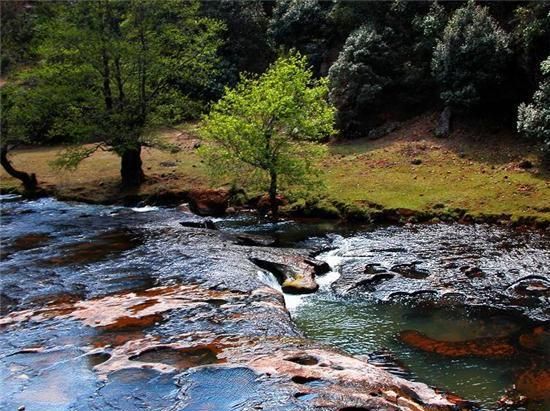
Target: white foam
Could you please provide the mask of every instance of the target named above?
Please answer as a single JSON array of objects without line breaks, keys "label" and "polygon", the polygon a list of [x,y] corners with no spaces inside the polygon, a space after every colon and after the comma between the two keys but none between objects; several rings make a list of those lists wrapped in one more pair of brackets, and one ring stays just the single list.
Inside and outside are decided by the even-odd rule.
[{"label": "white foam", "polygon": [[279,283],[276,278],[272,273],[265,271],[259,270],[257,273],[259,280],[266,285],[282,293],[282,289]]},{"label": "white foam", "polygon": [[155,211],[159,210],[159,208],[155,206],[144,206],[142,207],[137,207],[131,208],[132,211],[141,213]]}]

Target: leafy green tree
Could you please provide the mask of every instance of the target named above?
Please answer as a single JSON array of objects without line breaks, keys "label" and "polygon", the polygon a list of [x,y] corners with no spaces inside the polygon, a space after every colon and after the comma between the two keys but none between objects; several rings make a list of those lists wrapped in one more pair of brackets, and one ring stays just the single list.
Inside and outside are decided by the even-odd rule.
[{"label": "leafy green tree", "polygon": [[[103,0],[93,2],[57,3],[56,15],[39,27],[39,44],[37,51],[41,62],[26,75],[37,78],[37,87],[44,83],[41,79],[50,78],[56,86],[51,91],[75,96],[73,112],[57,120],[57,132],[73,137],[76,143],[95,142],[94,147],[70,149],[56,162],[61,167],[75,167],[79,161],[92,154],[93,150],[101,148],[113,151],[121,157],[121,178],[123,187],[137,187],[143,180],[141,148],[155,144],[148,131],[159,124],[181,121],[190,102],[186,92],[186,86],[207,84],[217,60],[216,51],[221,43],[220,36],[223,26],[217,21],[199,16],[199,3],[195,1],[143,1],[133,0],[126,2]],[[80,73],[80,76],[50,75],[54,73],[62,74],[66,71]]]},{"label": "leafy green tree", "polygon": [[224,96],[213,106],[202,127],[202,136],[206,143],[202,150],[214,174],[232,176],[240,181],[248,174],[265,186],[269,194],[273,219],[278,217],[277,196],[280,188],[305,183],[315,170],[315,161],[320,153],[320,147],[313,143],[333,134],[334,109],[326,101],[328,91],[326,79],[314,80],[311,70],[307,68],[306,58],[297,54],[278,59],[265,73],[258,77],[243,75],[238,85],[233,88],[226,88]]},{"label": "leafy green tree", "polygon": [[[36,176],[14,168],[9,159],[9,152],[21,145],[33,145],[65,142],[69,133],[73,137],[83,137],[94,132],[93,114],[80,104],[84,101],[91,101],[95,95],[93,90],[85,87],[74,87],[74,84],[81,84],[86,81],[86,72],[70,67],[50,67],[38,76],[35,70],[23,70],[15,75],[11,75],[8,82],[0,88],[1,108],[1,164],[8,173],[22,182],[26,190],[34,190],[37,185]],[[70,127],[77,124],[77,127]]]},{"label": "leafy green tree", "polygon": [[35,174],[19,170],[14,167],[8,157],[9,151],[16,146],[24,142],[28,142],[27,136],[21,137],[20,131],[14,126],[10,131],[11,122],[17,118],[19,109],[14,102],[17,98],[15,91],[11,86],[5,85],[0,90],[0,130],[1,134],[0,155],[0,163],[6,172],[13,177],[20,180],[26,190],[31,191],[35,190],[37,186],[37,179]]},{"label": "leafy green tree", "polygon": [[1,34],[0,39],[1,43],[0,52],[0,69],[3,76],[21,66],[27,65],[34,60],[35,56],[32,49],[32,46],[37,25],[46,18],[50,16],[52,7],[49,2],[29,1],[4,1],[0,3],[0,20]]},{"label": "leafy green tree", "polygon": [[487,7],[478,6],[471,0],[465,6],[456,10],[446,26],[442,38],[437,42],[432,59],[432,72],[441,89],[441,99],[449,106],[453,107],[470,108],[490,96],[494,86],[501,80],[503,71],[509,51],[508,47],[509,37],[489,14]]},{"label": "leafy green tree", "polygon": [[550,3],[546,2],[526,2],[519,5],[514,11],[514,16],[511,22],[513,46],[519,58],[519,62],[526,80],[531,85],[528,89],[529,92],[535,89],[540,79],[539,63],[550,53]]},{"label": "leafy green tree", "polygon": [[417,14],[413,19],[413,25],[415,41],[413,48],[415,56],[417,56],[418,65],[421,72],[416,80],[424,83],[423,87],[432,89],[434,85],[431,73],[431,62],[433,51],[436,46],[437,42],[441,37],[448,20],[448,16],[443,6],[438,2],[434,0],[427,12]]},{"label": "leafy green tree", "polygon": [[521,103],[518,109],[518,116],[517,127],[518,131],[528,137],[542,142],[543,146],[543,154],[546,161],[550,163],[550,55],[541,65],[541,71],[544,76],[537,91],[533,95],[532,103],[529,104]]},{"label": "leafy green tree", "polygon": [[330,88],[330,99],[338,110],[336,124],[339,129],[347,134],[358,131],[365,122],[369,109],[373,109],[374,103],[387,86],[391,84],[395,73],[394,57],[391,48],[385,40],[386,39],[368,24],[351,33],[337,59],[329,70]]}]

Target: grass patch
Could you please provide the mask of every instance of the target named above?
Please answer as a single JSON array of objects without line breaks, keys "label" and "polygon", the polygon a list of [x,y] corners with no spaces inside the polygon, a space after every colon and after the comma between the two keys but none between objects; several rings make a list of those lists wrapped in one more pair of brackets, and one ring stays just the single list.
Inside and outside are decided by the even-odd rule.
[{"label": "grass patch", "polygon": [[487,135],[480,135],[480,130],[464,129],[458,130],[450,137],[444,140],[431,137],[431,130],[434,126],[432,117],[420,117],[406,124],[399,130],[380,140],[374,141],[362,139],[342,144],[335,144],[330,147],[330,155],[323,164],[329,195],[336,200],[359,205],[369,202],[379,204],[386,208],[406,208],[416,210],[431,210],[438,207],[467,209],[470,214],[509,214],[513,216],[536,216],[549,218],[549,213],[544,211],[550,197],[549,177],[536,169],[524,170],[517,166],[522,159],[528,159],[537,165],[536,148],[517,141],[516,137],[503,131]]},{"label": "grass patch", "polygon": [[[504,130],[485,130],[474,127],[457,129],[447,140],[431,137],[435,119],[434,115],[424,115],[405,123],[400,129],[381,139],[373,141],[362,139],[349,142],[329,145],[329,155],[322,163],[327,191],[324,200],[316,201],[302,200],[302,204],[293,204],[290,208],[302,208],[305,216],[316,207],[334,218],[340,213],[361,216],[367,210],[402,208],[420,211],[435,211],[463,209],[473,216],[507,214],[514,221],[527,218],[550,220],[550,176],[538,169],[537,148],[519,140],[512,132]],[[118,187],[120,162],[117,156],[109,152],[98,152],[84,161],[76,171],[57,172],[47,165],[60,149],[53,147],[19,150],[12,155],[14,165],[24,170],[36,172],[41,185],[54,187],[61,198],[80,198],[87,201],[100,202],[121,194]],[[195,124],[187,124],[175,129],[168,128],[158,131],[158,135],[180,148],[176,153],[151,149],[143,149],[144,170],[149,179],[135,194],[153,196],[163,191],[181,191],[209,186],[208,174],[196,151],[197,141]],[[17,182],[1,171],[0,186],[3,190],[17,186]],[[535,168],[525,170],[518,166],[523,159],[531,161]]]}]

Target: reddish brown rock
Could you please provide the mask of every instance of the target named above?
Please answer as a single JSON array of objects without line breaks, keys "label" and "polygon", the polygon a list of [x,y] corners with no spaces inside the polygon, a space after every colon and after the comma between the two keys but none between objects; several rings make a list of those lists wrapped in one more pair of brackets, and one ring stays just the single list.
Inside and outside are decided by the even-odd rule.
[{"label": "reddish brown rock", "polygon": [[230,196],[229,192],[227,190],[219,189],[210,189],[206,190],[193,190],[188,193],[189,203],[189,207],[193,213],[203,216],[217,216],[225,214],[228,204]]},{"label": "reddish brown rock", "polygon": [[531,369],[520,374],[517,379],[516,383],[516,387],[519,392],[524,395],[530,400],[541,401],[550,401],[550,369]]},{"label": "reddish brown rock", "polygon": [[509,357],[515,354],[516,350],[507,338],[484,338],[461,341],[442,341],[433,339],[415,330],[406,330],[399,333],[399,339],[409,346],[419,349],[423,351],[430,352],[450,357],[466,357],[471,356],[492,358]]},{"label": "reddish brown rock", "polygon": [[[271,209],[271,202],[270,197],[266,194],[252,201],[254,205],[260,212],[264,214],[270,211]],[[283,206],[288,204],[288,200],[284,197],[280,195],[279,194],[276,198],[276,202],[278,206]]]},{"label": "reddish brown rock", "polygon": [[81,321],[86,325],[94,327],[103,327],[107,329],[115,329],[133,327],[144,327],[152,325],[162,319],[161,314],[177,308],[190,307],[207,304],[210,300],[220,300],[237,298],[242,295],[234,292],[210,290],[194,285],[176,285],[152,288],[139,292],[125,292],[88,300],[78,301],[55,301],[48,305],[39,309],[14,312],[0,319],[0,325],[10,325],[28,321],[41,322],[53,317],[62,318],[73,318]]},{"label": "reddish brown rock", "polygon": [[550,348],[550,331],[547,326],[539,326],[534,328],[531,332],[520,335],[519,340],[520,345],[525,348],[536,351],[547,352]]}]

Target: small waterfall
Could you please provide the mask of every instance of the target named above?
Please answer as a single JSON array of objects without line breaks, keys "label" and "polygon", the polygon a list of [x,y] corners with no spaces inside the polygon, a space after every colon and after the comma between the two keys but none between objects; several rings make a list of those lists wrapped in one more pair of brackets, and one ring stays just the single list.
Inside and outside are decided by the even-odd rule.
[{"label": "small waterfall", "polygon": [[265,271],[259,270],[257,273],[259,280],[266,285],[282,293],[282,290],[281,286],[276,278],[272,273]]}]

